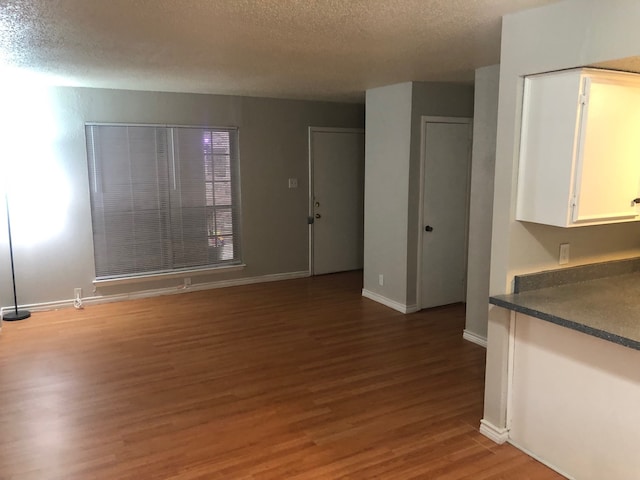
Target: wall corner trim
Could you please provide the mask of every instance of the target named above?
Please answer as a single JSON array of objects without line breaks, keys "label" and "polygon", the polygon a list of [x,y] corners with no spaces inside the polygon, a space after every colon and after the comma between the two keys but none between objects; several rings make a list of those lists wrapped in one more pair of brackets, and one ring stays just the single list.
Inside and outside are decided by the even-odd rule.
[{"label": "wall corner trim", "polygon": [[406,305],[387,298],[383,296],[370,291],[363,288],[362,292],[362,296],[369,299],[393,309],[401,313],[406,314],[413,313],[418,311],[417,305]]},{"label": "wall corner trim", "polygon": [[498,444],[502,444],[506,442],[509,438],[509,430],[506,428],[501,428],[497,427],[490,422],[484,419],[482,419],[480,424],[479,432],[488,438]]},{"label": "wall corner trim", "polygon": [[466,329],[463,332],[463,339],[476,344],[486,349],[487,347],[487,338],[479,335]]}]

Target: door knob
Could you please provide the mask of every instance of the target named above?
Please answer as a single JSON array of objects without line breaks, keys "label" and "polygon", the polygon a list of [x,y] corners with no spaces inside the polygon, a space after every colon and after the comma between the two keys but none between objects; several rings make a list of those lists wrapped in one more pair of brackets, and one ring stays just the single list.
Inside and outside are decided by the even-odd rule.
[{"label": "door knob", "polygon": [[426,225],[428,226],[425,226],[425,231],[427,232],[431,232],[433,231],[433,227],[429,226],[431,225]]},{"label": "door knob", "polygon": [[320,207],[320,203],[316,201],[315,203],[315,207]]},{"label": "door knob", "polygon": [[315,217],[316,219],[320,219],[321,218],[321,214],[317,213],[316,212]]}]

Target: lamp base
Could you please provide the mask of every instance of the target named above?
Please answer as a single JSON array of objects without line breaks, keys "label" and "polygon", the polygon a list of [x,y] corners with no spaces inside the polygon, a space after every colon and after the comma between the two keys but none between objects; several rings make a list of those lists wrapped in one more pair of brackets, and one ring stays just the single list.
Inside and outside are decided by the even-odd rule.
[{"label": "lamp base", "polygon": [[15,311],[7,312],[3,314],[2,319],[4,321],[17,321],[29,318],[31,315],[30,311],[25,310],[21,310],[23,311]]}]

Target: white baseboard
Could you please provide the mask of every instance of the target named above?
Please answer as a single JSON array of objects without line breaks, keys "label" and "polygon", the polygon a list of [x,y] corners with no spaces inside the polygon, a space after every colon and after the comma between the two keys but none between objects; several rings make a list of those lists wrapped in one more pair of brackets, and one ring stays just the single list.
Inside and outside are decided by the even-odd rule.
[{"label": "white baseboard", "polygon": [[480,433],[493,441],[498,444],[502,444],[506,442],[509,438],[509,430],[506,428],[499,428],[494,425],[483,418],[480,423]]},{"label": "white baseboard", "polygon": [[[295,279],[309,277],[310,271],[300,271],[298,272],[292,272],[234,279],[193,284],[186,288],[181,285],[177,287],[167,287],[159,289],[146,290],[125,294],[106,295],[87,297],[82,298],[83,305],[91,305],[136,299],[146,298],[165,295],[171,295],[218,288]],[[33,312],[53,310],[63,308],[68,308],[74,306],[74,299],[64,300],[34,304],[20,305],[19,309]],[[9,311],[15,307],[0,307],[0,319],[4,311]]]},{"label": "white baseboard", "polygon": [[476,334],[466,329],[463,332],[463,339],[476,344],[485,348],[486,350],[487,346],[487,338]]},{"label": "white baseboard", "polygon": [[406,305],[387,298],[383,296],[370,291],[363,288],[362,292],[362,296],[377,302],[404,314],[413,313],[419,310],[416,305]]}]

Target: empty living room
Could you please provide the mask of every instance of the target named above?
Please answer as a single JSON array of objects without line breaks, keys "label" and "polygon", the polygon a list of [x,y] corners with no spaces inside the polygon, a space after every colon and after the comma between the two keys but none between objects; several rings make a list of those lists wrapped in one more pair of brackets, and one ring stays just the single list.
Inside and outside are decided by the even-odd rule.
[{"label": "empty living room", "polygon": [[[556,144],[579,146],[590,99],[615,89],[617,109],[640,99],[636,0],[350,0],[136,0],[5,0],[0,3],[0,480],[298,480],[315,479],[630,480],[637,471],[638,410],[640,377],[634,367],[640,345],[633,308],[623,334],[580,323],[534,309],[526,300],[565,287],[563,279],[598,268],[630,275],[640,268],[639,192],[625,193],[622,217],[568,221],[567,203],[550,213],[538,206],[552,204],[547,185],[568,192],[558,174],[551,183],[528,155],[554,150]],[[600,134],[637,131],[634,114],[601,123]],[[591,174],[599,191],[614,190],[603,175]],[[580,307],[594,317],[593,302],[604,296],[600,290]],[[577,149],[563,178],[580,171]],[[635,186],[632,170],[617,168],[617,175]],[[544,223],[546,216],[562,216],[563,224]],[[548,134],[559,142],[542,141],[533,132]],[[566,165],[547,155],[543,165]],[[525,201],[533,215],[520,219]],[[540,275],[555,285],[540,287]]]}]

